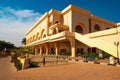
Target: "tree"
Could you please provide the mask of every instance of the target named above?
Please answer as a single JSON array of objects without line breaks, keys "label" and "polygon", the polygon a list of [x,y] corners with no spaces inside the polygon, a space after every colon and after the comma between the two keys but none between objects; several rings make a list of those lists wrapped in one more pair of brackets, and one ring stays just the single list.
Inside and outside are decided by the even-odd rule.
[{"label": "tree", "polygon": [[15,45],[10,42],[2,41],[0,39],[0,54],[1,56],[10,54],[11,50],[17,48],[14,46]]},{"label": "tree", "polygon": [[23,45],[26,45],[26,38],[23,38],[21,42]]}]

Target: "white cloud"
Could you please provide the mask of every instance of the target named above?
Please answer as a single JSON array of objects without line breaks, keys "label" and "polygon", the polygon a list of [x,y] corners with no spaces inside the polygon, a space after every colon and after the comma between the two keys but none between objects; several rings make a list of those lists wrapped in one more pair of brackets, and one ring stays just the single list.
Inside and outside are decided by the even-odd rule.
[{"label": "white cloud", "polygon": [[5,7],[7,8],[0,8],[0,40],[4,40],[9,41],[13,43],[17,46],[20,46],[21,44],[22,37],[23,39],[25,36],[26,31],[38,20],[36,19],[39,19],[42,15],[41,13],[35,12],[32,10],[25,9],[23,10],[16,10],[9,7]]}]

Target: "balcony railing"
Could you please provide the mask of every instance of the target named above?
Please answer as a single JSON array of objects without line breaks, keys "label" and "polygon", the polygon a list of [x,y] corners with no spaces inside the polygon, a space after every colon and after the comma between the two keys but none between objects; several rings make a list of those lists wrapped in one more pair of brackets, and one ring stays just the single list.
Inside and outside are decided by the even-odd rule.
[{"label": "balcony railing", "polygon": [[64,31],[50,36],[46,36],[46,37],[41,39],[28,44],[26,45],[28,46],[37,45],[38,44],[42,44],[48,42],[54,42],[54,41],[66,39],[66,37],[74,37],[74,33],[68,31]]}]

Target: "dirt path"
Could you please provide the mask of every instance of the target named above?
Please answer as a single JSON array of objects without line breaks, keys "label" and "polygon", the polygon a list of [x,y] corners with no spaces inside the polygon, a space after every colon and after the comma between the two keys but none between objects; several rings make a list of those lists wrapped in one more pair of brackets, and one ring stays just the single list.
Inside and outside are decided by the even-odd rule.
[{"label": "dirt path", "polygon": [[79,61],[79,63],[71,62],[69,64],[65,65],[58,65],[43,67],[29,69],[18,71],[16,71],[14,67],[12,65],[9,60],[11,59],[9,58],[3,58],[5,59],[0,59],[0,80],[120,80],[120,67],[109,66],[105,65],[96,64],[82,63],[84,62],[80,63]]},{"label": "dirt path", "polygon": [[[11,77],[12,77],[14,73],[16,70],[16,69],[13,64],[14,63],[9,62],[11,61],[11,58],[10,57],[6,57],[4,58],[0,58],[0,80],[5,80],[6,78],[6,80]],[[8,77],[8,78],[7,79],[7,77]]]}]

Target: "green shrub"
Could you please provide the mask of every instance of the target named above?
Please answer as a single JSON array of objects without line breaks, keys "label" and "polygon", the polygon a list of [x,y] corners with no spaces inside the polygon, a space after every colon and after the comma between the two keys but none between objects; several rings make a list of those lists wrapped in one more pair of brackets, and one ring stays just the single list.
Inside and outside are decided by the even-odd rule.
[{"label": "green shrub", "polygon": [[71,52],[61,52],[60,55],[66,56],[70,56],[71,54]]},{"label": "green shrub", "polygon": [[22,63],[21,65],[20,60],[16,59],[14,59],[14,66],[18,69],[16,70],[21,70],[22,68]]},{"label": "green shrub", "polygon": [[54,55],[56,53],[54,52],[50,52],[51,55]]},{"label": "green shrub", "polygon": [[87,53],[83,53],[83,58],[88,58],[89,56],[90,55],[86,52]]},{"label": "green shrub", "polygon": [[34,62],[30,61],[30,68],[37,67],[38,67],[38,62]]},{"label": "green shrub", "polygon": [[104,53],[103,55],[103,59],[109,59],[109,58],[111,55],[107,53]]},{"label": "green shrub", "polygon": [[76,54],[77,57],[83,57],[83,54],[81,53]]},{"label": "green shrub", "polygon": [[98,58],[99,54],[95,53],[90,53],[89,56],[90,59],[93,60],[96,58]]}]

